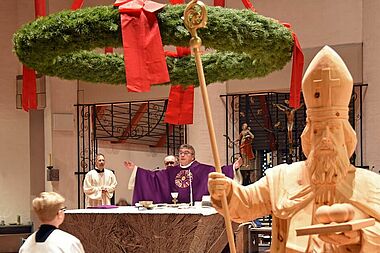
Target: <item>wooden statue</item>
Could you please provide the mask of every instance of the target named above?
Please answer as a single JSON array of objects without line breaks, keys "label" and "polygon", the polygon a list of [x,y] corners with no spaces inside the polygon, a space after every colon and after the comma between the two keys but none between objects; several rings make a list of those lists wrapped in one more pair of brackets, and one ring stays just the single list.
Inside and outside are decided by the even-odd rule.
[{"label": "wooden statue", "polygon": [[[300,108],[304,105],[303,104],[298,108],[292,108],[287,106],[283,104],[272,104],[275,106],[280,110],[284,112],[286,116],[287,122],[287,129],[288,141],[291,146],[293,143],[293,131],[295,116],[295,112]],[[286,101],[285,99],[285,103],[288,103],[287,99]]]},{"label": "wooden statue", "polygon": [[246,186],[239,185],[219,173],[210,173],[209,178],[209,189],[213,206],[220,212],[222,207],[220,201],[222,195],[226,195],[232,220],[239,222],[250,221],[262,216],[271,214],[273,219],[271,252],[355,252],[359,253],[374,252],[380,252],[380,175],[365,169],[353,167],[349,159],[356,147],[356,135],[349,122],[348,107],[352,92],[353,80],[343,61],[335,51],[326,46],[315,56],[304,75],[302,87],[307,112],[307,123],[301,138],[303,151],[307,157],[307,161],[279,165],[266,171],[266,176],[253,184]]},{"label": "wooden statue", "polygon": [[251,133],[247,123],[243,123],[242,126],[242,130],[239,135],[239,139],[235,141],[240,143],[239,144],[240,152],[241,153],[243,160],[243,166],[248,167],[250,163],[249,164],[250,160],[251,160],[255,158],[252,148],[252,144],[254,137],[255,136]]}]

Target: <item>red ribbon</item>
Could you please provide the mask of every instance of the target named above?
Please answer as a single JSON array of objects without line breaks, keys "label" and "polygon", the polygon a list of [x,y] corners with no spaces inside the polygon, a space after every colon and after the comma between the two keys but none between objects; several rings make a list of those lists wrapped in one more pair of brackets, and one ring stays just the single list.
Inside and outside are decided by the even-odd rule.
[{"label": "red ribbon", "polygon": [[291,29],[291,25],[287,23],[283,23],[284,26],[290,30],[291,30],[293,38],[294,42],[293,52],[292,69],[291,82],[290,93],[289,106],[295,108],[299,108],[300,106],[300,97],[302,82],[302,78],[304,62],[304,57],[301,46],[300,45],[297,36]]},{"label": "red ribbon", "polygon": [[183,4],[184,2],[184,0],[170,0],[170,3],[174,5],[177,4]]},{"label": "red ribbon", "polygon": [[75,10],[79,9],[83,6],[84,0],[74,0],[71,6],[71,10]]},{"label": "red ribbon", "polygon": [[166,123],[178,125],[189,124],[193,124],[193,115],[194,93],[194,87],[193,85],[185,87],[178,85],[172,85],[171,88],[169,98],[168,106],[166,111],[165,118],[164,122]]},{"label": "red ribbon", "polygon": [[41,17],[42,16],[46,16],[46,3],[45,1],[47,0],[35,0],[35,18]]},{"label": "red ribbon", "polygon": [[225,0],[214,0],[214,6],[226,7],[225,6]]},{"label": "red ribbon", "polygon": [[[27,66],[23,65],[23,74],[22,97],[22,106],[25,111],[29,111],[29,109],[37,109],[37,105],[36,84],[36,75],[34,70],[27,67]],[[46,16],[46,4],[45,0],[36,0],[34,1],[35,5],[35,18],[41,17],[42,16]]]},{"label": "red ribbon", "polygon": [[256,11],[251,2],[249,1],[251,0],[242,0],[243,3],[246,9],[249,9],[253,11],[253,12],[257,12]]},{"label": "red ribbon", "polygon": [[111,55],[114,51],[113,47],[105,47],[104,51],[106,55],[107,54],[110,53]]},{"label": "red ribbon", "polygon": [[[168,105],[166,110],[164,122],[166,123],[178,125],[189,124],[193,124],[193,118],[194,96],[194,85],[183,87],[180,85],[172,85],[169,96],[169,100]],[[165,52],[165,56],[176,57],[182,57],[191,54],[190,48],[186,47],[176,47],[176,52]]]},{"label": "red ribbon", "polygon": [[23,76],[22,97],[22,106],[24,110],[28,112],[30,108],[31,109],[37,109],[37,105],[36,86],[36,75],[34,70],[29,68],[24,65],[23,66]]},{"label": "red ribbon", "polygon": [[[166,123],[179,125],[186,124],[193,124],[193,117],[194,95],[194,85],[183,87],[180,85],[172,85],[170,90],[169,99],[168,105],[166,110],[164,122]],[[182,57],[191,54],[191,49],[188,47],[176,47],[176,52],[165,52],[165,55],[171,57]],[[170,0],[170,4],[183,4],[185,0]]]},{"label": "red ribbon", "polygon": [[123,1],[117,0],[113,5],[119,7],[119,11],[121,18],[122,33],[124,53],[124,57],[127,85],[128,91],[135,92],[145,92],[150,90],[150,85],[169,82],[170,80],[168,71],[157,19],[155,13],[166,5],[147,0],[131,0]]}]

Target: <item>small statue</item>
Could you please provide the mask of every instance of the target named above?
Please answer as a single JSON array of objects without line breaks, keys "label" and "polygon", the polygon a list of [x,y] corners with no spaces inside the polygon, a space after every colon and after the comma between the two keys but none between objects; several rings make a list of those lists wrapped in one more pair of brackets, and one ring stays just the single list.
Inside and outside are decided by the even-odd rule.
[{"label": "small statue", "polygon": [[248,167],[249,165],[249,161],[254,159],[255,157],[252,148],[252,144],[254,137],[255,136],[251,133],[247,123],[243,123],[242,126],[242,130],[239,135],[239,139],[235,140],[235,142],[239,142],[241,144],[239,145],[241,156],[242,154],[243,162],[243,166]]},{"label": "small statue", "polygon": [[[272,104],[280,110],[284,112],[285,112],[287,121],[287,127],[288,141],[291,146],[293,143],[293,135],[292,133],[294,124],[295,114],[296,111],[303,106],[303,104],[298,108],[291,108],[283,104]],[[288,104],[289,102],[288,100],[284,100],[285,104]]]}]

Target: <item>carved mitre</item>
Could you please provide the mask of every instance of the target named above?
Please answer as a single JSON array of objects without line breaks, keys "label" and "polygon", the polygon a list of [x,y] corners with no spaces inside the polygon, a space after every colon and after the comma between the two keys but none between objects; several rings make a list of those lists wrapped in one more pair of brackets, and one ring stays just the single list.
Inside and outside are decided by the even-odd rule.
[{"label": "carved mitre", "polygon": [[352,77],[345,64],[341,58],[334,50],[327,46],[325,46],[313,59],[305,73],[302,83],[303,94],[307,110],[307,116],[309,121],[321,121],[329,119],[348,119],[348,107],[352,93],[353,83]]}]

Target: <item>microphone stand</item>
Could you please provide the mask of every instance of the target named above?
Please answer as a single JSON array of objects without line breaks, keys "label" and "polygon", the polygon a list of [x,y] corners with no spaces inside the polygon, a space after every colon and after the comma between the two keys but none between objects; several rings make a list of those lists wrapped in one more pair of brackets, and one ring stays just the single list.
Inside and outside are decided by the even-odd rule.
[{"label": "microphone stand", "polygon": [[189,180],[190,186],[189,184],[190,190],[190,206],[193,206],[193,195],[192,180],[192,174],[189,168]]}]

